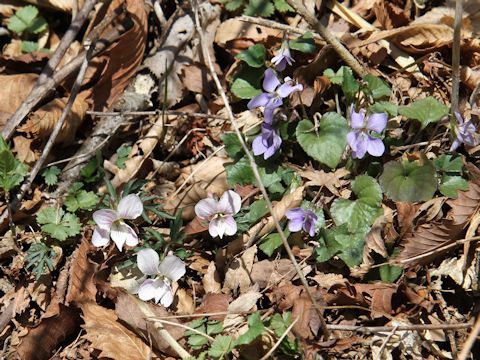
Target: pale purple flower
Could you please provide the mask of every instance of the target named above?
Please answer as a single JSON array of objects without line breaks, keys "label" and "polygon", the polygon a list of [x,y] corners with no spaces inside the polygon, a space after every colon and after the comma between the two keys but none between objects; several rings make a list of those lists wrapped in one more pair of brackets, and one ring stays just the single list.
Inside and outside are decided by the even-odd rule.
[{"label": "pale purple flower", "polygon": [[316,228],[315,230],[315,225],[318,219],[317,215],[313,211],[309,210],[305,210],[301,208],[294,208],[286,211],[286,216],[289,220],[288,228],[292,232],[297,232],[303,229],[306,233],[307,231],[311,237],[315,236]]},{"label": "pale purple flower", "polygon": [[275,65],[277,70],[282,71],[286,68],[287,62],[289,66],[290,64],[291,66],[294,61],[294,60],[291,55],[289,46],[287,41],[283,41],[280,49],[276,56],[273,57],[271,61]]},{"label": "pale purple flower", "polygon": [[159,302],[165,307],[169,307],[173,301],[173,291],[171,287],[171,283],[179,280],[185,274],[186,270],[184,262],[176,256],[172,255],[167,255],[160,263],[158,254],[152,249],[143,249],[138,252],[137,257],[137,265],[139,270],[145,275],[153,277],[145,280],[140,287],[138,291],[138,295],[141,300],[146,301],[154,299],[155,303]]},{"label": "pale purple flower", "polygon": [[366,116],[366,112],[363,108],[357,113],[352,105],[350,110],[351,126],[353,130],[347,134],[347,141],[352,150],[352,154],[353,158],[363,158],[367,152],[371,155],[377,157],[381,156],[385,152],[385,147],[382,140],[371,135],[371,131],[380,134],[386,127],[388,119],[388,115],[385,113],[376,113]]},{"label": "pale purple flower", "polygon": [[457,124],[454,131],[455,131],[456,138],[451,146],[450,151],[454,151],[463,143],[470,146],[474,146],[477,144],[476,133],[476,128],[474,124],[470,121],[465,122],[460,113],[454,112],[455,116],[457,120]]},{"label": "pale purple flower", "polygon": [[241,197],[235,192],[231,190],[227,190],[221,197],[219,201],[218,201],[212,197],[200,200],[195,206],[195,214],[202,220],[209,221],[209,232],[212,237],[218,236],[221,238],[225,235],[231,236],[237,232],[237,224],[233,217],[237,213],[238,213],[241,207]]},{"label": "pale purple flower", "polygon": [[250,100],[247,106],[251,110],[255,108],[263,106],[264,108],[264,115],[265,121],[271,124],[273,121],[273,116],[274,110],[282,105],[283,101],[282,99],[287,97],[294,92],[303,90],[302,84],[292,85],[293,81],[290,77],[285,77],[283,85],[279,80],[272,69],[268,68],[265,72],[263,84],[264,93],[256,96]]},{"label": "pale purple flower", "polygon": [[134,246],[138,244],[138,236],[130,226],[123,221],[125,219],[132,220],[140,216],[143,211],[143,205],[141,200],[136,194],[131,194],[121,199],[116,210],[106,209],[96,211],[93,215],[93,219],[97,224],[92,237],[92,242],[94,246],[101,247],[107,245],[109,242],[110,238],[114,241],[118,249],[121,251],[125,243],[129,246]]},{"label": "pale purple flower", "polygon": [[280,147],[282,143],[282,139],[278,134],[278,130],[272,125],[264,121],[261,128],[261,134],[254,139],[252,143],[252,147],[254,155],[258,156],[263,154],[264,159],[266,160],[275,154],[275,153]]}]

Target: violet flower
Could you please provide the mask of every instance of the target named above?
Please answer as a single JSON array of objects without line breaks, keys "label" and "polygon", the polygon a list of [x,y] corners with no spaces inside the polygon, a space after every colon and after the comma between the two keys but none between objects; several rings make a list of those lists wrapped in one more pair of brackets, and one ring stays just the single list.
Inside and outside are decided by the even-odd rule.
[{"label": "violet flower", "polygon": [[357,113],[352,105],[350,110],[351,126],[353,130],[347,134],[347,141],[352,150],[352,154],[353,158],[362,159],[367,152],[371,155],[377,157],[381,156],[385,152],[385,147],[381,139],[373,137],[370,132],[375,132],[379,134],[385,129],[388,119],[388,115],[385,113],[376,113],[366,116],[366,112],[363,108]]},{"label": "violet flower", "polygon": [[264,122],[261,128],[261,134],[254,139],[252,143],[252,147],[254,155],[258,156],[263,154],[264,159],[266,160],[274,155],[275,153],[280,147],[282,143],[282,139],[278,134],[278,130],[272,125],[270,123]]},{"label": "violet flower", "polygon": [[250,100],[247,106],[251,110],[255,108],[263,106],[264,108],[264,117],[266,122],[271,124],[273,121],[273,116],[274,110],[282,105],[283,101],[282,99],[287,97],[294,92],[303,90],[302,84],[292,85],[293,81],[290,77],[285,77],[283,85],[276,76],[273,70],[269,68],[265,72],[263,84],[263,88],[265,92],[256,96]]},{"label": "violet flower", "polygon": [[271,61],[275,65],[277,70],[279,71],[283,71],[286,67],[287,63],[291,66],[294,61],[294,60],[291,55],[290,50],[288,43],[288,41],[283,41],[280,49],[276,56],[273,57]]},{"label": "violet flower", "polygon": [[238,213],[241,207],[241,197],[235,192],[231,190],[227,190],[221,197],[219,201],[218,201],[212,197],[200,200],[195,206],[195,212],[199,219],[209,222],[209,232],[212,237],[218,236],[222,239],[224,235],[232,236],[237,232],[237,225],[233,217],[234,214]]},{"label": "violet flower", "polygon": [[138,291],[138,295],[141,300],[146,301],[154,299],[156,303],[160,302],[165,307],[169,307],[173,301],[173,291],[171,287],[171,283],[179,280],[185,274],[186,270],[184,262],[176,256],[172,255],[167,255],[160,263],[159,256],[153,249],[143,249],[138,252],[137,257],[137,265],[140,271],[145,275],[153,277],[154,278],[148,278],[143,282]]},{"label": "violet flower", "polygon": [[131,194],[121,199],[116,210],[106,209],[96,211],[93,215],[93,219],[97,224],[92,237],[92,242],[94,246],[101,247],[107,245],[111,237],[119,250],[122,251],[123,246],[125,243],[129,246],[136,246],[138,243],[138,237],[132,228],[123,221],[125,219],[133,220],[140,216],[143,211],[143,205],[141,200],[136,194]]},{"label": "violet flower", "polygon": [[475,136],[476,132],[476,128],[474,124],[469,119],[466,123],[459,112],[454,112],[455,116],[457,120],[457,123],[454,130],[456,137],[454,141],[451,146],[450,151],[454,151],[463,143],[470,146],[474,146],[477,144],[477,140]]},{"label": "violet flower", "polygon": [[288,228],[292,232],[297,232],[303,229],[306,233],[307,231],[311,237],[315,236],[316,228],[315,230],[315,225],[318,219],[317,215],[313,211],[309,210],[305,210],[301,208],[294,208],[286,211],[286,216],[289,220]]}]

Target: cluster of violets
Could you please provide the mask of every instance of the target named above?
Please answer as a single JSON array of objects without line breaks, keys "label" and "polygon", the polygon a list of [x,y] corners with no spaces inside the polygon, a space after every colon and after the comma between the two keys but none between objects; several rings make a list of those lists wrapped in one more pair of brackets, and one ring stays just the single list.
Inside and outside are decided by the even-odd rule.
[{"label": "cluster of violets", "polygon": [[[184,262],[176,256],[169,254],[160,262],[159,255],[152,249],[142,249],[137,254],[137,267],[144,275],[139,281],[143,281],[138,290],[138,295],[141,300],[147,301],[153,299],[156,303],[160,302],[163,306],[168,307],[173,303],[173,292],[171,284],[177,281],[184,275],[186,271]],[[116,209],[104,209],[94,212],[93,216],[96,226],[92,238],[93,245],[100,247],[108,245],[111,239],[115,244],[120,252],[125,245],[132,247],[137,245],[139,242],[137,234],[124,220],[133,220],[139,217],[143,212],[143,204],[140,198],[134,194],[130,194],[120,200]]]}]

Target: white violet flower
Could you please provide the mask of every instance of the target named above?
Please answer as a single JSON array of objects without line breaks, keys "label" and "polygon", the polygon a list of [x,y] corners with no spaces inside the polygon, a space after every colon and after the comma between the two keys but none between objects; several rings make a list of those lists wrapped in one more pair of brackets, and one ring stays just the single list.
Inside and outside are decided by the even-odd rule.
[{"label": "white violet flower", "polygon": [[141,200],[136,194],[131,194],[121,199],[116,210],[106,209],[96,211],[93,215],[93,218],[97,225],[92,236],[92,242],[94,246],[103,247],[109,243],[110,238],[114,241],[118,249],[121,251],[125,243],[129,246],[136,246],[138,243],[138,236],[130,226],[123,221],[125,219],[131,220],[135,219],[141,215],[143,211],[143,205]]},{"label": "white violet flower", "polygon": [[235,192],[231,190],[227,190],[221,197],[219,201],[218,201],[212,197],[200,200],[195,206],[195,214],[202,220],[209,221],[209,232],[212,237],[218,236],[221,238],[225,235],[231,236],[237,232],[237,225],[233,217],[237,213],[238,213],[241,207],[241,197]]},{"label": "white violet flower", "polygon": [[154,299],[156,303],[160,302],[165,307],[169,307],[173,301],[173,291],[171,287],[171,283],[179,280],[185,274],[186,270],[184,262],[176,256],[172,255],[168,255],[160,262],[158,253],[152,249],[142,249],[137,254],[137,266],[142,273],[153,278],[148,278],[143,282],[138,291],[138,295],[141,300],[146,301]]}]

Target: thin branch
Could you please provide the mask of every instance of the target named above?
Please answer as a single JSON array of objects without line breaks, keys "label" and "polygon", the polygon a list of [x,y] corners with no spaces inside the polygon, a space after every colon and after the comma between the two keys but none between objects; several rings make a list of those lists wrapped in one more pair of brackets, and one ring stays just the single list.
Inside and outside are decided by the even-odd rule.
[{"label": "thin branch", "polygon": [[319,33],[322,38],[333,47],[333,48],[346,64],[351,67],[354,72],[359,76],[362,77],[368,73],[364,68],[359,62],[339,40],[324,26],[320,23],[313,14],[310,14],[303,4],[298,0],[286,0],[288,4],[294,8],[297,13],[301,15],[314,30]]},{"label": "thin branch", "polygon": [[152,110],[150,111],[136,111],[114,112],[88,111],[86,112],[88,115],[100,117],[117,116],[121,115],[124,116],[149,116],[158,115],[162,113],[162,112],[166,115],[173,115],[191,117],[205,118],[209,118],[223,120],[227,121],[228,119],[224,117],[219,115],[199,113],[197,112],[186,112],[174,110],[164,110],[166,111],[158,110]]},{"label": "thin branch", "polygon": [[36,105],[42,100],[44,95],[42,90],[45,83],[49,80],[68,49],[87,19],[90,12],[99,0],[87,0],[80,11],[72,22],[70,26],[61,40],[56,50],[44,68],[31,92],[12,116],[5,125],[2,131],[2,135],[6,141],[11,138],[16,128]]},{"label": "thin branch", "polygon": [[210,72],[219,93],[224,103],[229,118],[244,151],[247,157],[255,178],[262,193],[277,230],[281,238],[284,247],[289,257],[292,262],[310,300],[319,318],[321,328],[325,339],[329,338],[330,333],[327,328],[322,312],[310,289],[307,281],[301,270],[280,224],[273,211],[273,206],[270,200],[267,192],[260,175],[259,171],[252,154],[246,144],[232,110],[225,92],[215,71],[213,62],[206,46],[204,36],[199,17],[199,6],[197,1],[193,0],[192,3],[195,13],[195,26],[200,39],[202,51],[207,63]]},{"label": "thin branch", "polygon": [[480,316],[478,316],[475,325],[464,344],[463,343],[462,349],[458,357],[458,360],[466,360],[472,348],[473,347],[480,332]]},{"label": "thin branch", "polygon": [[283,340],[288,334],[293,327],[299,319],[299,317],[297,317],[287,328],[274,345],[260,360],[265,360],[269,358],[271,358],[270,357],[280,345]]},{"label": "thin branch", "polygon": [[328,329],[334,331],[351,331],[363,333],[368,333],[389,332],[395,329],[398,331],[413,331],[436,330],[460,330],[470,328],[474,325],[470,323],[458,323],[456,324],[425,324],[413,325],[391,326],[365,326],[343,325],[327,325]]},{"label": "thin branch", "polygon": [[459,110],[459,94],[460,72],[460,51],[461,29],[461,24],[463,8],[463,0],[456,0],[455,14],[454,25],[453,44],[452,49],[452,82],[451,105],[451,111],[452,115]]}]

